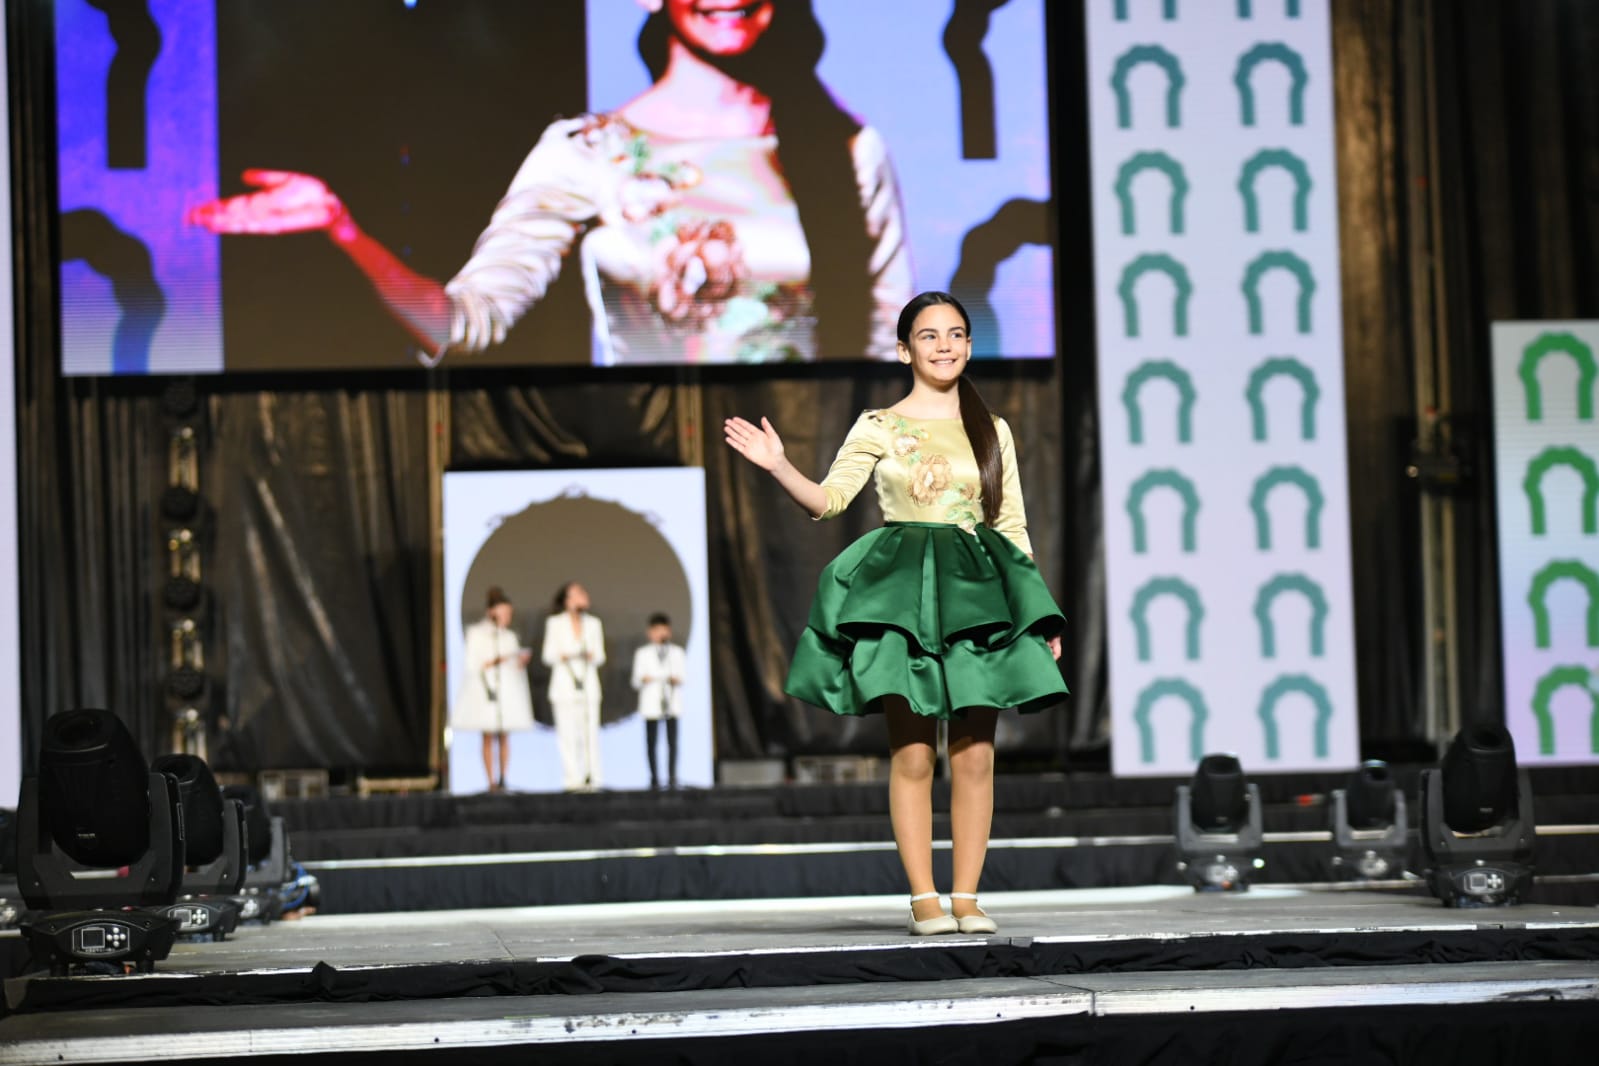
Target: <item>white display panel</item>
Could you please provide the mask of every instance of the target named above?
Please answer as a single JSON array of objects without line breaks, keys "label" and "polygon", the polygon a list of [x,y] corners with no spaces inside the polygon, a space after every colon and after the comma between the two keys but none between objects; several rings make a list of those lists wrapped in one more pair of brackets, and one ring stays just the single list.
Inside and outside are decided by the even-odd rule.
[{"label": "white display panel", "polygon": [[1097,319],[1114,772],[1124,775],[1187,775],[1204,752],[1235,752],[1249,772],[1351,768],[1358,760],[1329,16],[1326,0],[1090,0],[1087,21]]},{"label": "white display panel", "polygon": [[[601,773],[606,789],[638,789],[649,785],[644,722],[634,711],[635,695],[625,682],[634,651],[645,641],[644,618],[659,609],[672,616],[675,641],[685,647],[687,663],[680,728],[679,781],[684,786],[707,787],[713,779],[707,551],[703,470],[696,468],[459,472],[444,475],[444,575],[448,698],[453,709],[462,689],[463,624],[481,619],[483,590],[488,583],[502,586],[516,606],[513,626],[533,652],[533,697],[543,719],[548,720],[546,688],[538,663],[544,623],[556,590],[569,579],[585,584],[605,631],[608,665],[602,676]],[[560,791],[562,776],[555,731],[541,724],[530,732],[511,734],[510,788],[523,791]],[[457,793],[481,792],[487,787],[477,733],[449,738],[450,789]],[[503,562],[491,575],[473,566],[491,557]],[[659,740],[661,775],[665,781],[666,740],[664,727]]]},{"label": "white display panel", "polygon": [[[12,258],[0,256],[0,410],[12,414],[0,429],[0,676],[10,682],[0,687],[0,806],[14,806],[20,787],[21,755],[20,603],[19,596],[16,430],[14,321]],[[12,249],[10,182],[0,192],[0,246]],[[0,172],[9,175],[9,113],[0,118]],[[6,50],[0,47],[0,84],[7,84]],[[5,4],[0,1],[0,15],[5,14]]]},{"label": "white display panel", "polygon": [[1522,763],[1599,763],[1599,512],[1599,423],[1595,414],[1599,322],[1495,322],[1492,331],[1500,593],[1505,693],[1505,720]]}]

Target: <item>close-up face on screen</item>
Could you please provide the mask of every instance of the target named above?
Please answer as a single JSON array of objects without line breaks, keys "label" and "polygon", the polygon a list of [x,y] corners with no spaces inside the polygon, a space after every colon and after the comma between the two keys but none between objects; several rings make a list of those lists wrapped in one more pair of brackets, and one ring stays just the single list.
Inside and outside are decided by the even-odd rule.
[{"label": "close-up face on screen", "polygon": [[161,0],[121,5],[55,0],[63,372],[76,375],[485,366],[722,364],[894,359],[897,310],[921,289],[950,290],[971,309],[978,357],[1047,359],[1055,354],[1057,321],[1044,0],[970,4],[947,0],[542,0]]}]

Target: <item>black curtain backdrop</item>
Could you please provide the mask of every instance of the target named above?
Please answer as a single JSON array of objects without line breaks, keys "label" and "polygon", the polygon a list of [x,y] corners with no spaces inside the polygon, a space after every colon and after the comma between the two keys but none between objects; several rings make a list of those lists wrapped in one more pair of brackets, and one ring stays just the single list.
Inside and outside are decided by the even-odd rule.
[{"label": "black curtain backdrop", "polygon": [[[868,505],[818,527],[720,443],[720,420],[732,413],[773,418],[799,466],[819,473],[859,409],[893,402],[906,386],[893,367],[618,372],[495,371],[202,380],[202,492],[207,502],[208,665],[219,722],[213,760],[226,767],[422,770],[430,758],[431,616],[446,605],[431,603],[428,434],[439,431],[453,467],[645,465],[703,461],[708,477],[717,745],[721,758],[883,749],[880,722],[835,719],[784,700],[779,685],[821,563],[875,521]],[[1470,712],[1499,707],[1487,327],[1494,318],[1599,317],[1599,71],[1599,5],[1569,0],[1435,2],[1431,25],[1445,223],[1434,256],[1447,297],[1443,337],[1451,360],[1454,415],[1476,475],[1460,498],[1461,683]],[[18,432],[22,550],[24,746],[31,753],[46,715],[69,706],[105,705],[121,713],[151,755],[171,747],[164,693],[163,536],[156,505],[167,476],[163,381],[64,380],[57,375],[50,7],[40,0],[9,5],[18,270]],[[1369,755],[1421,738],[1422,646],[1416,487],[1403,473],[1415,415],[1408,173],[1403,113],[1404,69],[1399,0],[1341,0],[1333,5],[1349,439],[1361,731]],[[1050,365],[982,365],[972,372],[990,405],[1015,427],[1038,562],[1069,616],[1065,675],[1075,695],[1060,712],[1007,720],[1000,746],[1016,764],[1102,764],[1108,744],[1081,17],[1079,4],[1051,5],[1063,354]],[[429,423],[429,389],[445,393],[448,425]]]}]

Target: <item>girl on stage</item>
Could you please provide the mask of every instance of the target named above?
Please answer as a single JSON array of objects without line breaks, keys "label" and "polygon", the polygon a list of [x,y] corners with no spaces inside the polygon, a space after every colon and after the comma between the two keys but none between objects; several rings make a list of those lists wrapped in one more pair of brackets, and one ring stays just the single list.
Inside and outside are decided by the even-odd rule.
[{"label": "girl on stage", "polygon": [[531,694],[526,671],[532,652],[522,647],[518,634],[510,628],[514,607],[500,587],[488,589],[485,618],[466,628],[464,646],[464,682],[450,723],[457,732],[482,732],[482,757],[489,791],[500,791],[506,788],[510,732],[530,730],[534,722]]},{"label": "girl on stage", "polygon": [[599,735],[601,696],[599,669],[606,661],[603,627],[599,619],[588,613],[590,602],[585,587],[574,581],[563,585],[554,598],[553,612],[546,621],[541,661],[551,669],[548,693],[561,756],[564,788],[568,791],[592,791],[600,788]]},{"label": "girl on stage", "polygon": [[[790,695],[840,714],[886,713],[890,743],[890,812],[895,838],[911,891],[910,932],[920,935],[945,932],[992,933],[997,925],[978,907],[977,890],[992,822],[995,725],[999,708],[1038,711],[1067,694],[1057,664],[1064,620],[1032,561],[1012,435],[1005,420],[992,416],[963,374],[972,352],[970,319],[958,301],[944,292],[924,292],[908,302],[897,318],[897,356],[912,372],[912,391],[891,408],[863,412],[820,485],[790,464],[775,428],[764,417],[758,427],[739,417],[726,420],[727,444],[774,478],[814,519],[834,518],[873,478],[886,525],[860,538],[825,568],[784,688]],[[933,881],[931,788],[939,721],[948,721],[954,877],[951,914],[945,914]]]}]

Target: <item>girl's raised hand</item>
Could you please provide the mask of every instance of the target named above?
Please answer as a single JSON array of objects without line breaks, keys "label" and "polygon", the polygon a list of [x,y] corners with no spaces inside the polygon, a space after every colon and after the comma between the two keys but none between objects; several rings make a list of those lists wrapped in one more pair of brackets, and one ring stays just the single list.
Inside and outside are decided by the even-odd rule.
[{"label": "girl's raised hand", "polygon": [[296,172],[253,169],[244,172],[243,181],[258,191],[210,201],[193,208],[187,215],[187,222],[218,234],[280,234],[330,229],[348,217],[341,200],[317,177]]},{"label": "girl's raised hand", "polygon": [[724,426],[726,443],[758,467],[769,472],[777,468],[784,459],[784,448],[780,437],[767,419],[763,417],[759,428],[742,418],[734,417],[726,420]]}]

